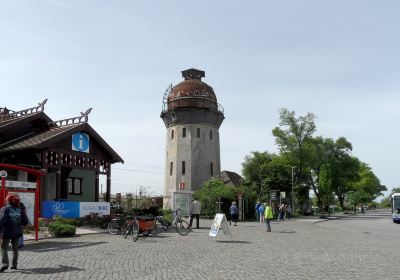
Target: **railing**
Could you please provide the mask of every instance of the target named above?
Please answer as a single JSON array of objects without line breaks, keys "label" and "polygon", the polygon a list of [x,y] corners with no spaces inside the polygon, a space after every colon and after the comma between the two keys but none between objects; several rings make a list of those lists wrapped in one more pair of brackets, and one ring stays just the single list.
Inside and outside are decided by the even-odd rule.
[{"label": "railing", "polygon": [[[163,101],[162,112],[167,112],[169,107],[174,107],[171,109],[178,108],[186,108],[190,107],[199,108],[206,108],[211,110],[212,111],[220,112],[224,115],[224,109],[222,105],[212,100],[204,98],[194,97],[189,97],[185,96],[187,97],[183,97],[175,98],[173,101],[169,102],[165,98]],[[176,106],[173,105],[176,104]]]},{"label": "railing", "polygon": [[0,111],[0,122],[8,121],[14,119],[34,114],[38,112],[43,112],[44,110],[44,105],[46,104],[47,100],[46,98],[43,102],[38,103],[38,106],[18,111],[14,111],[8,110],[5,108],[1,108]]}]

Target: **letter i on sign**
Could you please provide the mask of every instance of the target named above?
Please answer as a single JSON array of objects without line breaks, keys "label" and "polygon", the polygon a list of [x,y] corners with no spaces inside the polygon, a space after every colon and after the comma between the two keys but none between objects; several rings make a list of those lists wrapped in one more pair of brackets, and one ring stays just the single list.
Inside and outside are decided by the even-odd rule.
[{"label": "letter i on sign", "polygon": [[83,134],[79,135],[79,149],[83,150],[83,135],[81,135]]}]

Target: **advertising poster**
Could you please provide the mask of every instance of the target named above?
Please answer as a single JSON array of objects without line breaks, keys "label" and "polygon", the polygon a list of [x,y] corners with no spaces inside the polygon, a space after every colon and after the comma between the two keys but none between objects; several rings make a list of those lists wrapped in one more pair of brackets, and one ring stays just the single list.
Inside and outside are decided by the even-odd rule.
[{"label": "advertising poster", "polygon": [[35,193],[21,192],[18,193],[20,200],[24,205],[25,206],[27,215],[29,220],[28,225],[34,225],[34,218],[35,200]]}]

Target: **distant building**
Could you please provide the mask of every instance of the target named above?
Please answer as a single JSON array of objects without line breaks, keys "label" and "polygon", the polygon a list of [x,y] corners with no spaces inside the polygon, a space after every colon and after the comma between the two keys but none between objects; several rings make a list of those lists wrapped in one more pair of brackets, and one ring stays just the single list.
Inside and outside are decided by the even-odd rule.
[{"label": "distant building", "polygon": [[192,193],[200,188],[203,183],[212,177],[216,177],[220,172],[220,155],[219,128],[224,118],[224,114],[222,106],[218,104],[216,96],[212,87],[200,80],[205,76],[205,72],[197,69],[189,69],[182,72],[184,81],[175,86],[171,85],[165,93],[163,102],[164,106],[162,111],[161,116],[167,129],[166,146],[164,190],[164,207],[175,209],[178,208],[185,210],[189,208]]},{"label": "distant building", "polygon": [[[111,164],[119,162],[123,162],[123,160],[88,123],[88,118],[91,108],[79,116],[58,121],[54,121],[44,113],[45,100],[37,106],[19,111],[15,111],[0,107],[0,162],[38,169],[45,173],[40,188],[41,200],[61,200],[94,202],[99,201],[99,174],[107,175],[106,201],[110,201],[111,187]],[[24,171],[8,170],[7,180],[28,182],[33,179]]]},{"label": "distant building", "polygon": [[222,171],[219,175],[219,177],[217,177],[223,181],[225,185],[231,185],[237,187],[239,187],[244,179],[238,174],[234,172],[228,171]]}]

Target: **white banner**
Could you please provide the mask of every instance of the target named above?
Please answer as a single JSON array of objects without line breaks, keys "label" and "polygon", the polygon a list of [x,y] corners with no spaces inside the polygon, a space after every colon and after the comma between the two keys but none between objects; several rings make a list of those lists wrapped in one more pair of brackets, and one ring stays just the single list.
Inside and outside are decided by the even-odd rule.
[{"label": "white banner", "polygon": [[110,215],[110,203],[108,202],[80,202],[80,217],[84,217],[93,213],[95,213],[99,215],[99,216],[106,215]]},{"label": "white banner", "polygon": [[35,198],[35,193],[23,192],[18,192],[18,194],[20,198],[20,200],[24,205],[26,209],[26,213],[28,217],[29,222],[28,225],[34,225],[34,216]]},{"label": "white banner", "polygon": [[14,181],[6,180],[5,182],[5,186],[11,188],[22,188],[26,189],[27,188],[32,189],[36,189],[36,183],[30,182],[18,181]]}]

